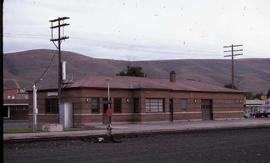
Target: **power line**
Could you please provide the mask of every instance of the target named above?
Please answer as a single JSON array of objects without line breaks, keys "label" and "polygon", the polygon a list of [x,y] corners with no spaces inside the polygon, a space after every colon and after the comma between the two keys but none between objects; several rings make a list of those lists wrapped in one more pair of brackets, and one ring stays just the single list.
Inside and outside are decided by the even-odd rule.
[{"label": "power line", "polygon": [[[19,38],[30,38],[28,37],[32,38],[37,39],[35,38],[39,39],[43,38],[46,39],[48,38],[47,35],[43,34],[26,34],[16,33],[18,34],[14,33],[4,33],[4,37]],[[189,48],[183,52],[186,53],[188,52],[192,54],[199,52],[197,53],[206,52],[210,54],[211,52],[213,55],[218,53],[221,51],[216,50],[212,49],[214,50],[208,50],[204,49],[204,50],[196,48]],[[76,36],[75,37],[71,37],[75,40],[79,40],[87,42],[96,42],[99,40],[88,40],[88,39]],[[178,49],[177,51],[179,51]]]},{"label": "power line", "polygon": [[44,75],[46,74],[50,67],[54,59],[56,53],[54,52],[53,51],[53,56],[51,58],[49,63],[41,75],[36,81],[35,79],[35,83],[36,85],[39,81],[43,80]]},{"label": "power line", "polygon": [[231,57],[231,67],[232,65],[231,69],[232,73],[231,74],[231,88],[233,89],[237,88],[236,87],[234,83],[234,58],[235,56],[244,55],[241,53],[236,54],[233,52],[241,52],[244,50],[242,49],[234,49],[235,47],[239,47],[244,45],[232,45],[234,44],[227,46],[223,46],[223,48],[229,48],[232,50],[227,50],[223,52],[229,52],[232,54],[230,55],[226,55],[223,57]]},{"label": "power line", "polygon": [[[65,28],[63,27],[70,25],[68,24],[63,21],[69,19],[69,17],[59,17],[56,19],[50,20],[51,25],[50,30],[51,28],[51,37],[50,41],[52,41],[54,45],[55,45],[58,50],[58,105],[60,110],[59,119],[60,124],[63,124],[64,126],[64,122],[62,122],[62,116],[65,116],[63,115],[62,114],[61,108],[62,102],[62,85],[63,81],[62,70],[61,51],[61,45],[62,41],[69,38],[68,36],[64,36],[64,34],[63,32],[61,36],[61,29]],[[54,29],[56,29],[58,34],[58,37],[56,38],[54,38]],[[57,42],[58,44],[54,43]]]},{"label": "power line", "polygon": [[25,34],[11,33],[3,33],[3,37],[16,38],[44,38],[45,39],[46,38],[47,40],[48,36],[47,35],[41,34]]}]

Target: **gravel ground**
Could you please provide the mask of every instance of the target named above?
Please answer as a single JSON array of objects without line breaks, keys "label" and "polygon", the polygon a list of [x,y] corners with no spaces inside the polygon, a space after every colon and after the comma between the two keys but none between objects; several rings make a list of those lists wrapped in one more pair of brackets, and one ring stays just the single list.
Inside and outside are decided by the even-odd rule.
[{"label": "gravel ground", "polygon": [[195,162],[231,162],[229,163],[238,162],[263,162],[267,163],[270,162],[270,128],[261,128],[259,129],[251,129],[212,131],[205,131],[189,133],[169,134],[150,136],[145,136],[133,138],[122,138],[120,143],[96,143],[90,140],[56,141],[52,141],[29,143],[10,143],[4,144],[4,162],[7,163],[11,162],[18,163],[29,163],[33,162],[44,163],[63,162],[67,163],[76,162],[124,162],[122,163],[139,162]]}]

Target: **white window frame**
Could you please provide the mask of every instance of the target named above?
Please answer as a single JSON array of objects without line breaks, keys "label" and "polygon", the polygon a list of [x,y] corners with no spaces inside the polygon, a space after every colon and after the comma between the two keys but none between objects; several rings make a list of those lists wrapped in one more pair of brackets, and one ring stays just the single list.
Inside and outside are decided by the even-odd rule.
[{"label": "white window frame", "polygon": [[11,107],[7,106],[8,113],[8,117],[2,117],[5,119],[10,119],[10,108]]},{"label": "white window frame", "polygon": [[[185,112],[188,110],[188,99],[182,98],[184,99],[180,99],[180,103],[179,101],[180,105],[180,111]],[[184,106],[183,103],[185,100],[185,108],[181,107]]]},{"label": "white window frame", "polygon": [[[91,113],[95,114],[99,114],[100,112],[100,98],[98,97],[91,97]],[[97,100],[96,103],[97,101],[96,105],[93,104],[94,100]],[[97,109],[97,112],[93,112],[93,109]],[[93,107],[97,106],[96,107],[96,108]]]},{"label": "white window frame", "polygon": [[145,101],[145,108],[147,113],[157,113],[164,112],[164,99],[162,98],[146,98]]}]

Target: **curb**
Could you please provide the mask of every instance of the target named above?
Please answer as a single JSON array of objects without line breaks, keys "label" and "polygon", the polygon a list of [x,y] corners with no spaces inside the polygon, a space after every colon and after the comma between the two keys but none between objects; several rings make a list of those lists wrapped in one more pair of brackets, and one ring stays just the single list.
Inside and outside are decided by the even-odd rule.
[{"label": "curb", "polygon": [[[162,130],[151,130],[147,131],[131,132],[123,132],[119,131],[119,133],[113,133],[114,138],[126,138],[145,137],[157,135],[168,134],[190,133],[200,132],[217,131],[227,130],[248,129],[253,129],[270,128],[270,124],[264,124],[266,125],[262,125],[242,126],[236,126],[212,128],[201,128],[181,129],[176,130],[178,129],[172,130],[174,129]],[[90,135],[74,136],[44,136],[38,137],[20,138],[16,138],[4,139],[3,142],[6,143],[27,143],[45,141],[51,141],[72,140],[76,140],[93,141],[97,139],[99,137],[104,137],[107,135],[105,134],[88,134]]]}]

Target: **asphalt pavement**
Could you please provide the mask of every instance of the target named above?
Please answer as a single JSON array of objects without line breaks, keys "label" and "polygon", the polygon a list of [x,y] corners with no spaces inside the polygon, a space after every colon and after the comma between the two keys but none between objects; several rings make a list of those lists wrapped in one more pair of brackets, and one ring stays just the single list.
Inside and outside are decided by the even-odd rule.
[{"label": "asphalt pavement", "polygon": [[4,162],[7,163],[63,163],[61,162],[70,163],[90,162],[93,163],[123,163],[143,162],[156,163],[168,162],[185,163],[237,163],[266,163],[270,162],[270,141],[269,137],[270,133],[270,128],[247,128],[243,129],[209,130],[168,134],[163,134],[147,135],[130,138],[121,138],[122,143],[96,143],[90,140],[72,140],[48,141],[21,143],[10,143],[4,144]]},{"label": "asphalt pavement", "polygon": [[[140,123],[130,124],[116,123],[112,123],[112,134],[119,137],[132,137],[142,135],[151,135],[163,133],[174,133],[185,132],[217,130],[231,129],[252,128],[259,128],[261,127],[266,128],[270,128],[270,118],[262,118],[260,119],[244,119],[240,120],[206,121],[202,121],[180,122],[170,122]],[[74,131],[52,132],[42,132],[28,133],[4,134],[4,143],[12,142],[27,141],[55,140],[66,139],[73,139],[94,138],[101,137],[106,135],[106,125],[96,124],[93,126],[97,129],[91,130]]]}]

